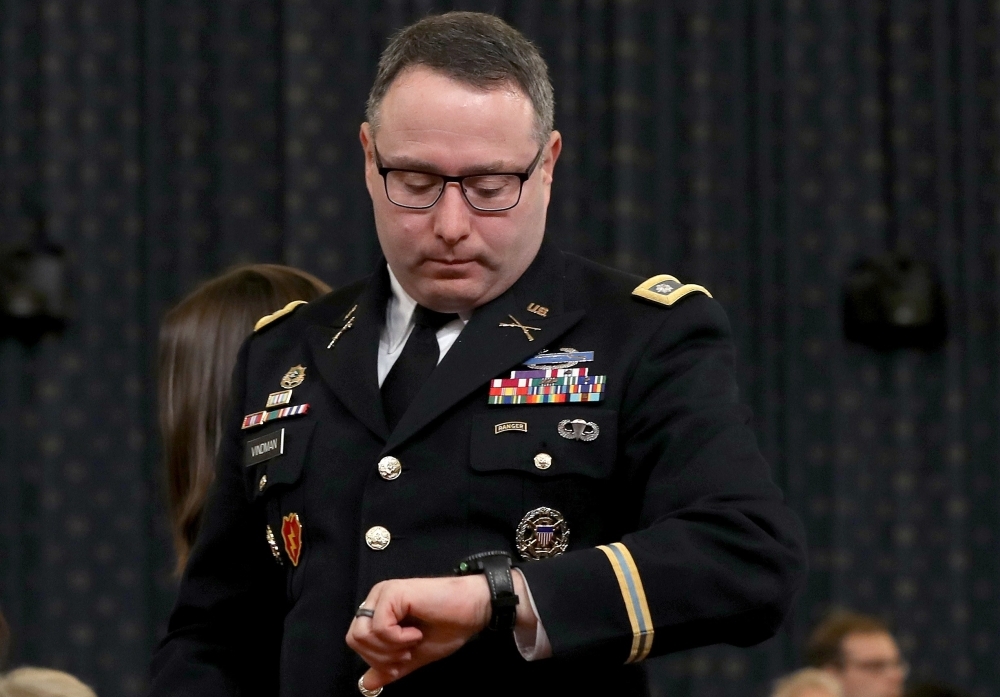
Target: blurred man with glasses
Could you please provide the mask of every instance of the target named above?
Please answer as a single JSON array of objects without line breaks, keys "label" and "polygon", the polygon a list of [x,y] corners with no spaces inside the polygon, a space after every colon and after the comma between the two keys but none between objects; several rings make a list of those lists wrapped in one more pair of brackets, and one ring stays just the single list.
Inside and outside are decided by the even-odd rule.
[{"label": "blurred man with glasses", "polygon": [[905,680],[908,673],[908,665],[902,658],[899,648],[887,625],[875,617],[847,611],[837,611],[832,613],[816,627],[810,637],[806,650],[808,663],[812,666],[826,670],[842,684],[844,697],[901,697]]},{"label": "blurred man with glasses", "polygon": [[554,101],[546,65],[531,42],[491,15],[459,12],[425,18],[396,35],[382,55],[360,136],[377,234],[384,257],[371,276],[310,304],[265,317],[241,354],[233,390],[235,401],[220,451],[216,489],[186,572],[168,635],[154,659],[153,695],[278,694],[297,697],[344,695],[468,695],[644,694],[642,659],[715,642],[752,645],[777,631],[804,578],[803,531],[771,480],[737,396],[730,331],[724,312],[705,289],[662,274],[646,280],[562,252],[545,240],[546,212],[563,139],[553,127]]}]

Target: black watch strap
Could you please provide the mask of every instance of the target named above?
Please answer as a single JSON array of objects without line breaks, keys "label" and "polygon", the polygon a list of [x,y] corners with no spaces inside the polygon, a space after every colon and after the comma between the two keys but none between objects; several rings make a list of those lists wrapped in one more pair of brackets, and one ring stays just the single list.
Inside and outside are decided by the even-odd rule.
[{"label": "black watch strap", "polygon": [[519,603],[519,599],[515,592],[511,572],[512,564],[511,555],[502,551],[489,551],[471,555],[461,561],[454,572],[460,576],[483,573],[490,589],[492,612],[488,628],[495,631],[502,630],[512,630],[516,622],[516,607]]}]

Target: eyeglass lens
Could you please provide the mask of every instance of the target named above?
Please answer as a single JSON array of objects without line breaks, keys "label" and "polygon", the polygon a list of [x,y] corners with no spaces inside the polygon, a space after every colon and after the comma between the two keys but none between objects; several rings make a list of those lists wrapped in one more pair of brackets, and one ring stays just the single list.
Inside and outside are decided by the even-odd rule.
[{"label": "eyeglass lens", "polygon": [[[521,191],[521,180],[517,175],[499,174],[497,175],[479,175],[466,177],[461,180],[461,186],[464,194],[470,205],[477,209],[485,211],[496,211],[511,208],[518,203]],[[415,208],[431,207],[441,195],[445,183],[442,177],[430,173],[412,172],[395,170],[386,174],[386,189],[389,200],[397,205]]]}]

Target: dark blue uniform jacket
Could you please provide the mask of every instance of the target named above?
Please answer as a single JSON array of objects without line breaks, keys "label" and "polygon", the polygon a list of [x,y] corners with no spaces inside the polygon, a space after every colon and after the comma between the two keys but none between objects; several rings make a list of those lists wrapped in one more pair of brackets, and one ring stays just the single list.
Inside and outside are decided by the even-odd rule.
[{"label": "dark blue uniform jacket", "polygon": [[[353,694],[365,666],[343,640],[357,606],[379,580],[449,574],[462,556],[502,548],[519,560],[553,649],[554,658],[528,663],[519,656],[510,634],[484,632],[457,653],[386,688],[384,696],[427,694],[486,695],[643,694],[642,658],[713,643],[755,644],[776,632],[805,578],[804,534],[799,521],[783,502],[748,426],[750,411],[738,401],[729,324],[721,307],[704,293],[691,293],[669,306],[632,295],[642,279],[594,264],[545,244],[529,269],[509,291],[478,309],[392,433],[385,424],[376,377],[377,349],[390,290],[384,261],[371,277],[302,307],[256,332],[242,348],[234,380],[234,402],[221,445],[217,479],[166,636],[154,657],[152,695],[324,697]],[[594,351],[588,374],[607,376],[601,402],[488,405],[490,380],[504,378],[541,350]],[[541,506],[557,510],[565,520],[567,551],[551,559],[520,561],[515,533],[527,513]],[[308,412],[243,430],[243,415],[260,411],[293,365],[306,368],[289,405],[309,404]],[[282,454],[250,465],[247,442],[284,428]],[[588,442],[558,435],[560,422],[577,418],[599,426],[599,436]],[[293,512],[302,526],[298,564],[293,566],[281,525]],[[388,546],[378,551],[366,544],[366,531],[380,525],[392,535]],[[391,481],[380,476],[377,464],[388,454],[398,458],[403,472]],[[541,470],[534,462],[538,453],[550,454],[552,466]],[[538,330],[504,327],[513,318]],[[526,310],[530,304],[548,309],[544,317]],[[512,421],[524,427],[496,429]]]}]

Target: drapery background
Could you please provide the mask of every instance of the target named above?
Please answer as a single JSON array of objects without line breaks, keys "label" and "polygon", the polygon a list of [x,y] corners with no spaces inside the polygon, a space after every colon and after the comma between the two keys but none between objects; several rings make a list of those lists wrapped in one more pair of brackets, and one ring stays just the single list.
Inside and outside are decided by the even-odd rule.
[{"label": "drapery background", "polygon": [[[0,244],[19,244],[43,232],[70,252],[73,307],[69,330],[34,347],[0,341],[0,602],[17,635],[13,663],[45,664],[76,672],[106,697],[141,694],[151,650],[163,631],[173,594],[156,433],[154,363],[158,323],[165,309],[199,282],[238,262],[271,261],[301,266],[336,286],[363,275],[378,255],[356,136],[377,57],[391,31],[432,10],[493,10],[537,41],[551,68],[565,150],[557,166],[548,235],[566,249],[639,274],[667,273],[707,286],[729,311],[737,340],[743,397],[753,408],[761,446],[808,531],[812,573],[794,614],[778,638],[751,650],[716,647],[649,661],[653,695],[762,696],[775,675],[796,666],[807,628],[828,606],[843,605],[889,617],[917,676],[951,681],[979,695],[1000,695],[1000,533],[997,267],[1000,10],[987,0],[586,0],[447,2],[331,0],[0,0]],[[951,334],[944,349],[883,354],[842,340],[840,287],[857,260],[900,248],[936,264],[947,294]]]}]

